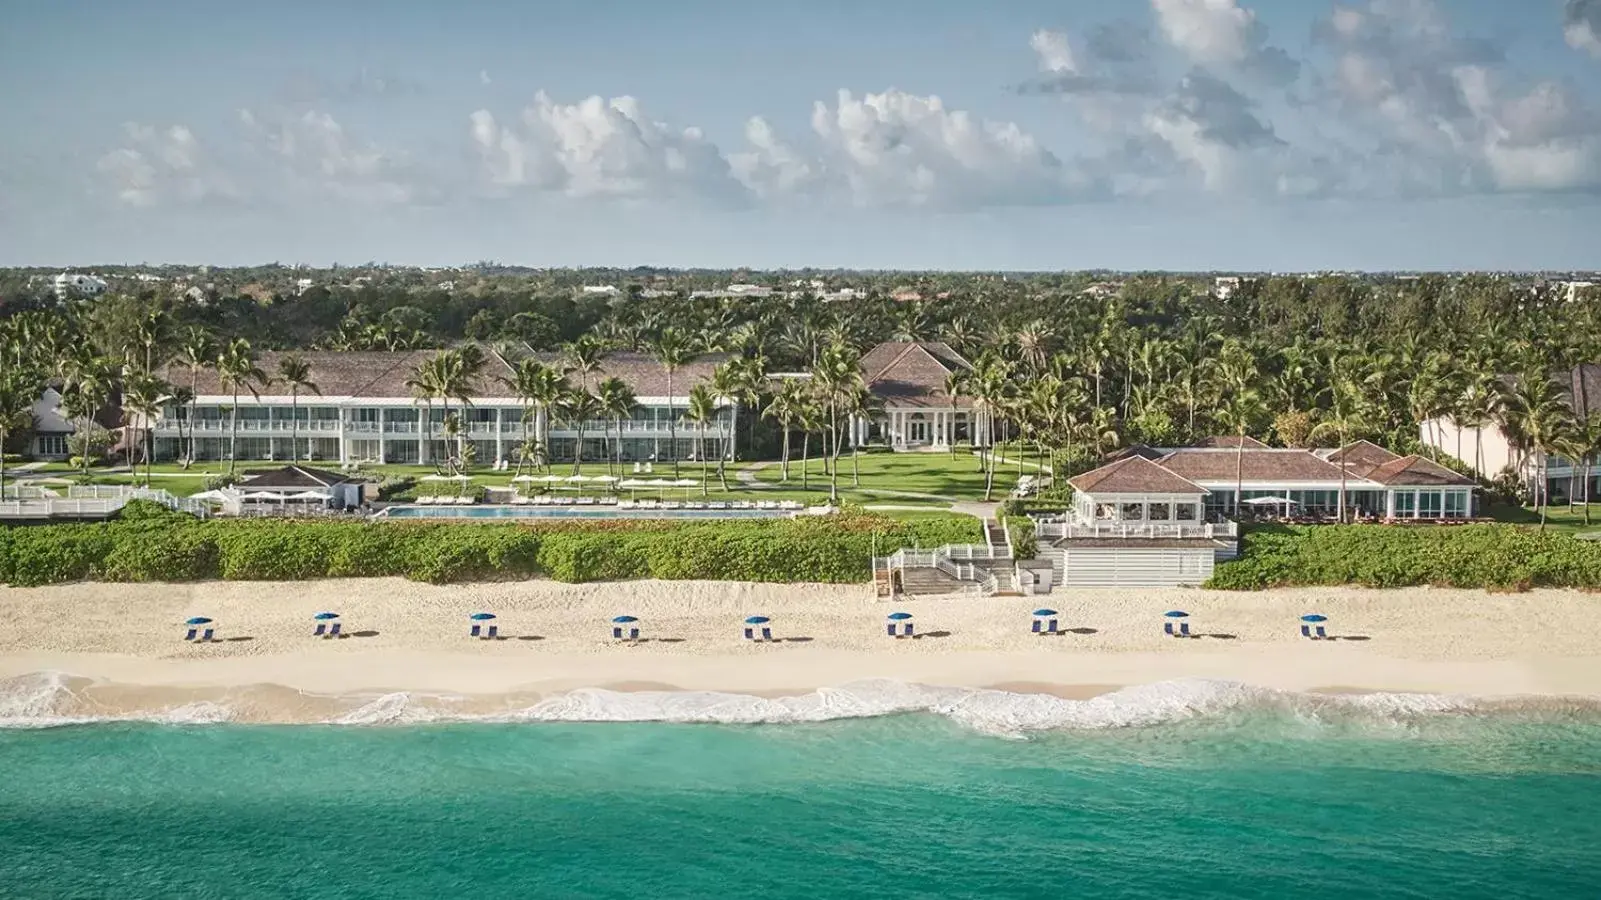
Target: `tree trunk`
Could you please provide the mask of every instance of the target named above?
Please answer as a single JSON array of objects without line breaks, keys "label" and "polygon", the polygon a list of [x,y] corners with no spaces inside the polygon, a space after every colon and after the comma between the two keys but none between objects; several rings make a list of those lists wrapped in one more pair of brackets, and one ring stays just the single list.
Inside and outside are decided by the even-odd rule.
[{"label": "tree trunk", "polygon": [[198,390],[198,369],[191,369],[191,399],[189,406],[189,441],[187,447],[187,461],[192,464],[196,456],[197,438],[195,424],[195,417],[197,412]]},{"label": "tree trunk", "polygon": [[581,474],[584,433],[584,422],[580,421],[576,423],[576,436],[573,474]]},{"label": "tree trunk", "polygon": [[232,405],[230,409],[230,430],[229,463],[228,472],[231,477],[235,471],[237,452],[237,414],[238,392],[236,387],[232,394]]},{"label": "tree trunk", "polygon": [[152,482],[152,458],[153,428],[150,415],[146,414],[144,418],[145,425],[144,429],[144,439],[145,445],[144,454],[146,470],[146,488],[150,489]]},{"label": "tree trunk", "polygon": [[670,436],[669,449],[672,459],[675,478],[679,475],[679,464],[676,443],[676,423],[674,418],[673,393],[673,367],[667,367],[667,408]]},{"label": "tree trunk", "polygon": [[803,432],[802,467],[802,474],[803,490],[809,490],[809,445],[811,435],[809,429]]},{"label": "tree trunk", "polygon": [[291,430],[291,460],[292,464],[298,463],[298,387],[292,387]]},{"label": "tree trunk", "polygon": [[1234,494],[1234,510],[1237,520],[1240,516],[1242,499],[1243,477],[1243,450],[1244,428],[1239,430],[1236,459],[1236,490]]},{"label": "tree trunk", "polygon": [[788,421],[781,421],[781,426],[783,430],[781,453],[781,481],[786,484],[789,480],[789,467],[791,435]]},{"label": "tree trunk", "polygon": [[702,464],[702,489],[703,497],[708,496],[708,488],[709,474],[705,448],[705,426],[704,422],[697,424],[697,454]]}]

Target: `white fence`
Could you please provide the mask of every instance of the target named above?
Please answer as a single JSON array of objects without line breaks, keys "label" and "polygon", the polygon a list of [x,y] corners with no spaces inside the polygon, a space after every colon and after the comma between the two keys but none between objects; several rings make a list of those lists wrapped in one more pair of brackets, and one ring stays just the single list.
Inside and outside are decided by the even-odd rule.
[{"label": "white fence", "polygon": [[201,502],[185,498],[179,498],[164,490],[108,485],[71,486],[67,498],[42,498],[0,502],[0,519],[101,518],[109,517],[132,500],[142,500],[160,504],[168,508],[203,517],[209,514],[209,509]]},{"label": "white fence", "polygon": [[1069,539],[1103,538],[1136,539],[1233,539],[1238,537],[1238,523],[1231,521],[1219,523],[1157,522],[1097,522],[1089,524],[1047,520],[1036,523],[1036,534],[1038,538],[1051,541]]}]

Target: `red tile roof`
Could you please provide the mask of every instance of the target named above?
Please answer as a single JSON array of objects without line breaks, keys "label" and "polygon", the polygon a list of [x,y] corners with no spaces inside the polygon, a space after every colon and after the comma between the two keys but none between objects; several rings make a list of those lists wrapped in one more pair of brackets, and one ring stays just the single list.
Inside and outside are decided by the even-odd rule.
[{"label": "red tile roof", "polygon": [[1196,442],[1192,447],[1204,449],[1218,449],[1223,448],[1234,449],[1242,445],[1248,449],[1267,449],[1269,445],[1249,436],[1222,435],[1203,438]]},{"label": "red tile roof", "polygon": [[1373,469],[1363,477],[1387,486],[1409,486],[1428,487],[1451,486],[1471,486],[1475,483],[1470,479],[1423,457],[1413,455],[1388,462]]},{"label": "red tile roof", "polygon": [[1185,478],[1195,481],[1223,482],[1236,480],[1236,465],[1240,466],[1242,480],[1288,483],[1299,482],[1338,482],[1341,477],[1340,468],[1306,450],[1256,449],[1233,450],[1185,448],[1175,451],[1159,460],[1160,465]]},{"label": "red tile roof", "polygon": [[1198,495],[1207,493],[1206,489],[1139,455],[1133,455],[1069,479],[1069,484],[1078,490],[1093,494],[1181,494]]},{"label": "red tile roof", "polygon": [[864,380],[870,392],[890,405],[905,406],[966,408],[971,406],[971,400],[963,397],[952,397],[946,387],[950,375],[961,370],[970,369],[971,365],[947,344],[940,342],[886,342],[875,347],[862,356],[861,365]]},{"label": "red tile roof", "polygon": [[1328,454],[1325,458],[1338,465],[1343,463],[1348,475],[1366,477],[1368,473],[1381,466],[1402,458],[1396,454],[1384,448],[1365,440],[1360,440]]}]

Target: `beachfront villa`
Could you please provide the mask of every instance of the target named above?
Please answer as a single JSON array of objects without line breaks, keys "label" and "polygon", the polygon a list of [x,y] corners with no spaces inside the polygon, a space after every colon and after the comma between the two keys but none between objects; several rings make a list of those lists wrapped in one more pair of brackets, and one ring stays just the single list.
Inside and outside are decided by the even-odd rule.
[{"label": "beachfront villa", "polygon": [[[446,435],[446,403],[417,399],[407,382],[435,351],[308,351],[297,354],[307,362],[318,391],[301,390],[296,399],[287,385],[274,381],[237,391],[237,458],[241,460],[303,460],[345,463],[436,464],[456,455],[455,441]],[[542,443],[550,461],[603,460],[618,452],[619,424],[607,417],[576,424],[554,411],[545,415],[511,393],[500,380],[513,375],[510,363],[491,352],[468,405],[451,399],[448,412],[460,419],[464,439],[480,464],[514,461],[525,433]],[[690,460],[701,446],[699,426],[684,420],[690,389],[708,381],[725,356],[710,354],[673,370],[669,397],[667,369],[652,356],[619,352],[605,358],[599,371],[587,375],[589,389],[605,377],[618,377],[633,390],[638,406],[619,425],[623,461]],[[234,414],[234,391],[221,383],[214,368],[195,373],[175,363],[163,375],[173,385],[196,385],[194,407],[167,404],[153,427],[156,460],[183,459],[192,435],[196,460],[220,460],[228,457]],[[737,407],[727,402],[704,432],[705,455],[732,454]],[[265,351],[256,362],[269,376],[276,371],[283,353]],[[543,363],[561,365],[556,354],[535,354]]]},{"label": "beachfront villa", "polygon": [[61,406],[63,398],[55,387],[47,387],[31,408],[31,427],[25,454],[31,460],[64,460],[70,457],[69,439],[76,431],[75,424],[62,413]]},{"label": "beachfront villa", "polygon": [[1225,438],[1204,442],[1202,446],[1168,449],[1132,447],[1113,462],[1069,480],[1075,491],[1070,523],[1087,534],[1132,532],[1160,536],[1201,536],[1209,524],[1252,511],[1298,518],[1338,519],[1342,490],[1352,518],[1391,520],[1460,520],[1473,516],[1473,481],[1421,456],[1400,456],[1364,440],[1336,449],[1275,449],[1250,439]]},{"label": "beachfront villa", "polygon": [[[1494,479],[1507,470],[1514,472],[1522,484],[1531,491],[1543,471],[1546,481],[1546,492],[1555,502],[1574,501],[1601,496],[1601,457],[1590,460],[1588,494],[1582,482],[1586,473],[1583,463],[1557,454],[1544,454],[1517,446],[1499,422],[1489,418],[1476,424],[1459,423],[1448,417],[1440,417],[1420,424],[1420,442],[1460,459],[1485,479]],[[1554,376],[1553,382],[1579,420],[1601,415],[1601,364],[1586,363]]]},{"label": "beachfront villa", "polygon": [[974,409],[971,399],[953,395],[948,388],[951,377],[973,366],[945,342],[883,342],[861,357],[862,378],[869,392],[882,407],[882,412],[870,417],[857,417],[852,423],[850,438],[851,446],[863,446],[877,441],[897,451],[945,451],[955,444],[970,442],[978,446],[986,442],[991,424],[984,412]]}]

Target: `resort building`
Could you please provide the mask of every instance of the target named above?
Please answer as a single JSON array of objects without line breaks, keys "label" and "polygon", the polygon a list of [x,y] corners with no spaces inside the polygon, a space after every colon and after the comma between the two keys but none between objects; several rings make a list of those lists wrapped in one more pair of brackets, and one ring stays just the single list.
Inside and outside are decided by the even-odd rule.
[{"label": "resort building", "polygon": [[34,460],[62,460],[70,457],[69,440],[77,428],[61,411],[62,396],[54,387],[46,389],[32,407],[32,425],[25,455]]},{"label": "resort building", "polygon": [[880,442],[897,451],[916,450],[945,451],[958,442],[985,443],[990,425],[987,416],[973,408],[971,399],[951,394],[948,383],[953,375],[972,368],[970,363],[944,342],[886,342],[865,353],[861,360],[862,376],[868,391],[882,406],[882,412],[870,417],[859,417],[852,423],[851,446]]},{"label": "resort building", "polygon": [[[684,418],[691,388],[709,381],[724,355],[708,355],[669,372],[652,356],[634,353],[612,354],[586,380],[590,391],[602,378],[617,377],[633,390],[638,406],[619,423],[608,417],[580,423],[566,420],[558,410],[543,411],[512,395],[503,382],[513,374],[507,360],[492,352],[467,402],[418,399],[408,383],[434,351],[310,351],[297,354],[307,362],[318,391],[302,390],[294,397],[289,386],[275,380],[234,390],[221,382],[214,368],[195,372],[173,363],[163,375],[170,384],[196,387],[193,407],[168,404],[153,427],[156,460],[184,458],[192,439],[195,459],[227,459],[236,421],[238,460],[304,460],[346,463],[433,464],[457,456],[457,438],[447,434],[447,413],[459,420],[461,440],[479,464],[514,460],[525,435],[544,446],[549,461],[604,459],[619,452],[624,461],[690,460],[702,446],[702,429]],[[721,405],[716,420],[703,429],[706,455],[732,454],[737,408],[732,402]],[[285,353],[261,353],[256,364],[271,377]],[[562,365],[557,354],[533,354],[554,368]]]},{"label": "resort building", "polygon": [[[1441,417],[1420,424],[1421,443],[1458,458],[1485,480],[1493,480],[1509,470],[1530,491],[1543,473],[1546,480],[1546,493],[1556,502],[1568,502],[1601,496],[1601,458],[1590,459],[1588,494],[1583,483],[1587,470],[1582,461],[1520,447],[1499,421],[1487,419],[1475,424],[1459,423],[1449,417]],[[1571,408],[1576,419],[1582,420],[1601,415],[1601,364],[1585,363],[1552,377],[1554,383]]]},{"label": "resort building", "polygon": [[1171,537],[1200,536],[1212,524],[1251,510],[1300,518],[1337,520],[1342,490],[1352,517],[1389,520],[1445,520],[1470,518],[1473,514],[1472,480],[1429,460],[1415,455],[1403,457],[1363,440],[1339,449],[1310,450],[1239,446],[1235,448],[1213,446],[1170,449],[1134,448],[1112,463],[1069,480],[1075,491],[1070,523],[1090,535],[1135,533]]}]

